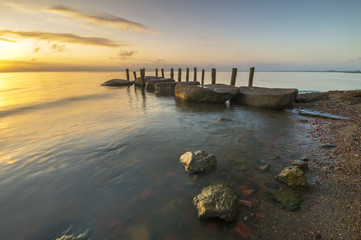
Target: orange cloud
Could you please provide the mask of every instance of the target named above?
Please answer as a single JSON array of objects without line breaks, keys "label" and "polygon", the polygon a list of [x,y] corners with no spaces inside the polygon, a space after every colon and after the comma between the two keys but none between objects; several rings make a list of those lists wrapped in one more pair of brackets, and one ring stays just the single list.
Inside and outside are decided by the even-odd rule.
[{"label": "orange cloud", "polygon": [[139,23],[135,22],[116,16],[104,13],[100,16],[87,15],[79,11],[62,6],[53,6],[46,9],[54,12],[71,16],[94,24],[106,26],[111,26],[116,29],[123,31],[133,32],[154,33],[159,33],[159,32],[151,30],[147,28],[143,25]]},{"label": "orange cloud", "polygon": [[[38,32],[37,31],[31,32],[16,31],[6,30],[0,30],[0,39],[6,39],[6,37],[15,38],[26,39],[30,39],[43,40],[51,42],[51,41],[71,43],[76,44],[87,45],[91,45],[107,47],[114,47],[127,46],[127,42],[121,41],[123,42],[116,41],[110,40],[112,39],[93,37],[84,37],[73,34],[65,33]],[[11,42],[12,40],[6,40]]]}]

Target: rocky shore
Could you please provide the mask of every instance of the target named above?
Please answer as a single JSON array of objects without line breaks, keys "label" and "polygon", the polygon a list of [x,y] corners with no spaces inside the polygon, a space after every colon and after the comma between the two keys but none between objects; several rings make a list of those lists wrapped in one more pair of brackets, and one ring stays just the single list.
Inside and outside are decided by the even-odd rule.
[{"label": "rocky shore", "polygon": [[253,231],[252,239],[290,239],[294,240],[321,239],[339,239],[356,240],[361,239],[361,91],[332,91],[325,93],[312,93],[298,96],[298,102],[294,106],[294,110],[312,109],[321,112],[325,112],[333,115],[344,116],[347,120],[318,117],[310,117],[302,124],[307,124],[307,136],[312,143],[306,147],[305,155],[309,158],[309,171],[307,177],[311,185],[305,196],[301,209],[296,212],[280,211],[262,202],[255,204],[253,211],[263,217],[252,223]]}]

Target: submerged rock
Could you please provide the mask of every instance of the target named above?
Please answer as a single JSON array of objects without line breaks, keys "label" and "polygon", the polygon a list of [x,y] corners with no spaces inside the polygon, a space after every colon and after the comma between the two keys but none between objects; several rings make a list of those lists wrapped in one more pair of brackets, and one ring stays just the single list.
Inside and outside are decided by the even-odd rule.
[{"label": "submerged rock", "polygon": [[308,185],[305,178],[304,173],[304,172],[297,167],[295,166],[289,166],[282,170],[282,172],[275,177],[277,180],[284,183],[290,187],[294,189],[300,189],[305,187]]},{"label": "submerged rock", "polygon": [[180,99],[187,101],[200,102],[223,103],[231,99],[236,96],[239,91],[236,87],[228,85],[222,84],[218,84],[202,85],[204,86],[188,84],[192,82],[181,82],[176,85],[175,90],[175,96]]},{"label": "submerged rock", "polygon": [[275,198],[279,205],[281,207],[285,209],[290,211],[294,211],[299,209],[301,204],[303,200],[298,194],[291,189],[289,188],[282,188],[275,194]]},{"label": "submerged rock", "polygon": [[184,167],[186,172],[189,173],[194,174],[192,173],[206,172],[211,170],[215,168],[217,164],[216,158],[215,155],[206,153],[206,152],[199,150],[195,151],[190,151],[185,153],[180,157],[180,161],[181,163]]},{"label": "submerged rock", "polygon": [[292,105],[297,97],[298,91],[297,89],[288,89],[272,88],[250,87],[239,87],[240,91],[238,95],[231,101],[237,104],[242,104],[257,107],[268,108],[281,109],[288,106]]},{"label": "submerged rock", "polygon": [[134,84],[134,81],[130,81],[122,79],[112,79],[107,81],[100,85],[103,86],[129,86]]},{"label": "submerged rock", "polygon": [[229,222],[233,221],[238,213],[239,207],[239,203],[238,198],[234,192],[230,188],[226,187],[221,184],[214,185],[206,186],[198,196],[194,197],[193,202],[198,211],[198,217],[202,219],[213,218],[217,217],[221,219]]}]

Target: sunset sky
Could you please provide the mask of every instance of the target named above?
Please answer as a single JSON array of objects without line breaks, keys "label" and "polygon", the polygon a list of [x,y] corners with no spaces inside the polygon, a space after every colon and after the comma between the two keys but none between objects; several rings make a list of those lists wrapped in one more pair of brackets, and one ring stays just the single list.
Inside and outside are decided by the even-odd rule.
[{"label": "sunset sky", "polygon": [[75,0],[0,0],[0,72],[13,71],[34,71],[117,70],[127,68],[148,68],[193,67],[229,70],[233,67],[237,67],[241,70],[246,70],[253,66],[262,71],[331,70],[361,70],[361,0],[306,0],[302,1],[284,0],[191,0],[130,0]]}]

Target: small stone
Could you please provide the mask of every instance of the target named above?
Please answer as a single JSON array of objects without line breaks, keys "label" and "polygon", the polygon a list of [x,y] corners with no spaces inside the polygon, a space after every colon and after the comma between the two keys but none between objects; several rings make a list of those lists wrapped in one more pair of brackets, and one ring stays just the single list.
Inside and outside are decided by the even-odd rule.
[{"label": "small stone", "polygon": [[238,222],[236,226],[232,229],[233,232],[241,237],[241,239],[245,239],[249,238],[252,234],[248,227],[241,221],[239,222]]},{"label": "small stone", "polygon": [[180,157],[180,161],[181,163],[184,167],[186,172],[189,173],[194,174],[192,173],[206,172],[215,168],[217,164],[216,158],[215,155],[206,153],[206,152],[199,150],[192,152],[190,151],[185,153]]},{"label": "small stone", "polygon": [[300,207],[300,205],[303,200],[298,194],[291,189],[289,188],[282,188],[275,194],[275,198],[277,202],[278,202],[280,207],[290,211],[294,211],[299,209]]},{"label": "small stone", "polygon": [[200,194],[193,198],[193,205],[197,208],[198,212],[198,217],[204,219],[217,217],[228,222],[232,222],[238,213],[240,203],[239,203],[237,195],[230,189],[226,187],[221,184],[217,184],[215,185],[211,185],[204,188]]},{"label": "small stone", "polygon": [[260,165],[258,168],[263,171],[265,171],[265,172],[269,170],[270,166],[269,164],[263,164],[265,165]]},{"label": "small stone", "polygon": [[291,167],[286,167],[286,168],[282,170],[282,172],[275,177],[276,179],[277,180],[284,183],[290,187],[296,189],[298,189],[306,187],[308,185],[305,178],[304,173],[304,172],[297,167],[295,166],[289,166]]},{"label": "small stone", "polygon": [[320,147],[325,149],[329,149],[337,147],[337,145],[328,143],[324,144],[323,143]]},{"label": "small stone", "polygon": [[218,117],[218,119],[216,120],[223,121],[232,121],[232,119],[230,118]]},{"label": "small stone", "polygon": [[239,201],[241,205],[242,206],[250,208],[252,208],[252,202],[251,201],[243,200],[239,200]]}]

